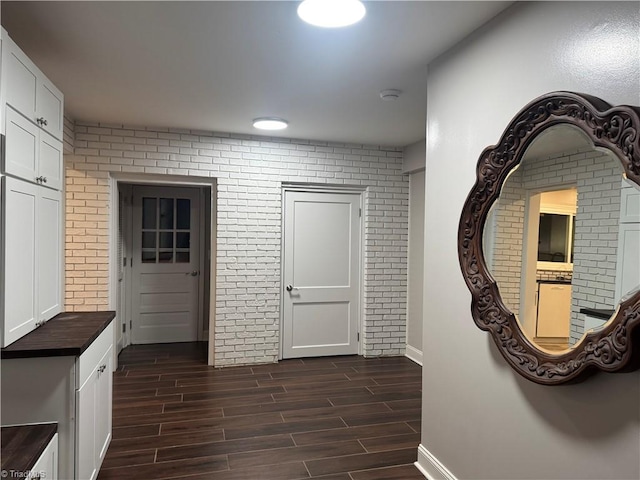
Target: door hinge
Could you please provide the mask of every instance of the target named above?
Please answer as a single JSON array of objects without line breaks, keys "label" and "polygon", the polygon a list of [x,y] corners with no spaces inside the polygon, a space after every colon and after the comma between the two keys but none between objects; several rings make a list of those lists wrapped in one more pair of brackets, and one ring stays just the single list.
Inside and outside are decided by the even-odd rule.
[{"label": "door hinge", "polygon": [[126,331],[126,323],[123,323],[122,326],[122,332],[125,333]]},{"label": "door hinge", "polygon": [[357,336],[357,342],[361,341],[360,340],[360,334],[358,331]]},{"label": "door hinge", "polygon": [[126,267],[127,259],[126,257],[123,257],[123,267]]},{"label": "door hinge", "polygon": [[130,267],[132,267],[132,265],[133,257],[130,257]]},{"label": "door hinge", "polygon": [[131,331],[132,329],[132,322],[130,319],[129,323],[129,327]]},{"label": "door hinge", "polygon": [[362,217],[362,208],[359,208],[359,217]]}]

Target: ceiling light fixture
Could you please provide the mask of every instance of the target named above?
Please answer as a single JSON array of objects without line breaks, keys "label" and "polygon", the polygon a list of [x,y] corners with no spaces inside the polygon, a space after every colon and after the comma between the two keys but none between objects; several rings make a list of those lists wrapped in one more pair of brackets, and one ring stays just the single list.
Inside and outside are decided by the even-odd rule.
[{"label": "ceiling light fixture", "polygon": [[305,0],[298,6],[297,13],[301,19],[310,24],[321,27],[330,28],[337,28],[351,25],[358,22],[365,16],[366,10],[363,4],[360,0]]},{"label": "ceiling light fixture", "polygon": [[274,117],[261,117],[253,120],[253,127],[258,129],[265,130],[281,130],[287,128],[288,124],[286,120],[280,118]]}]

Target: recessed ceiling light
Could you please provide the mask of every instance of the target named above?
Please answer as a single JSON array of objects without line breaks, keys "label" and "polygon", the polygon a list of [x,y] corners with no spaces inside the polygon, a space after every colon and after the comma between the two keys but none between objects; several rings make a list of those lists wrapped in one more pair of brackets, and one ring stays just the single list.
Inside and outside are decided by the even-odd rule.
[{"label": "recessed ceiling light", "polygon": [[360,0],[305,0],[298,6],[297,13],[301,19],[310,24],[321,27],[330,28],[336,28],[351,25],[359,21],[365,16],[366,10],[364,6]]},{"label": "recessed ceiling light", "polygon": [[258,129],[265,130],[281,130],[287,128],[288,124],[286,120],[280,118],[274,117],[261,117],[253,120],[253,127]]}]

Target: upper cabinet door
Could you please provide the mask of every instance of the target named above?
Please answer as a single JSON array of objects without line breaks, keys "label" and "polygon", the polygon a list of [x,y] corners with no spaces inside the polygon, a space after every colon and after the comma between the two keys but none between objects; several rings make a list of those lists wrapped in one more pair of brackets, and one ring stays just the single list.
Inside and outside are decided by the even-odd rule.
[{"label": "upper cabinet door", "polygon": [[621,199],[620,222],[623,223],[640,223],[640,190],[623,181],[623,187],[621,190]]},{"label": "upper cabinet door", "polygon": [[31,182],[36,182],[39,175],[38,156],[39,130],[37,126],[18,113],[12,107],[6,107],[6,141],[4,162],[3,169],[6,173],[19,177]]},{"label": "upper cabinet door", "polygon": [[45,76],[39,78],[36,100],[36,123],[56,138],[62,140],[63,136],[63,95]]},{"label": "upper cabinet door", "polygon": [[41,178],[40,183],[45,186],[58,190],[62,190],[63,180],[64,175],[63,170],[63,142],[46,133],[41,131],[39,137],[39,166],[38,171]]},{"label": "upper cabinet door", "polygon": [[5,35],[2,44],[3,91],[5,92],[6,103],[43,129],[59,139],[63,140],[63,95],[9,37]]},{"label": "upper cabinet door", "polygon": [[6,102],[27,117],[30,121],[35,121],[36,109],[36,96],[39,71],[33,62],[17,47],[13,41],[5,37],[3,40],[3,69],[6,97]]}]

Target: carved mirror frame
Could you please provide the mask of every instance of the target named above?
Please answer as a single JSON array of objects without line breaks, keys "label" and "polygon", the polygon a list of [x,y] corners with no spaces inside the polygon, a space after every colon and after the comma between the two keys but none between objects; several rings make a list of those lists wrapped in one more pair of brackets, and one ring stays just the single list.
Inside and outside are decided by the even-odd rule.
[{"label": "carved mirror frame", "polygon": [[553,92],[535,99],[521,110],[508,125],[497,145],[486,148],[480,156],[477,166],[477,179],[464,205],[458,230],[458,251],[461,270],[472,297],[472,314],[477,327],[490,333],[500,352],[513,369],[526,378],[539,384],[552,385],[579,381],[598,369],[609,372],[627,371],[640,368],[640,291],[636,291],[620,302],[612,320],[607,323],[603,329],[587,333],[578,344],[569,350],[555,354],[541,350],[526,336],[514,314],[505,306],[496,282],[488,270],[483,249],[483,235],[488,213],[499,197],[502,187],[510,172],[519,165],[528,147],[537,136],[550,127],[561,124],[574,125],[585,133],[596,147],[605,147],[619,159],[627,179],[640,187],[640,108],[628,106],[612,107],[601,99],[588,95],[569,92]]}]

